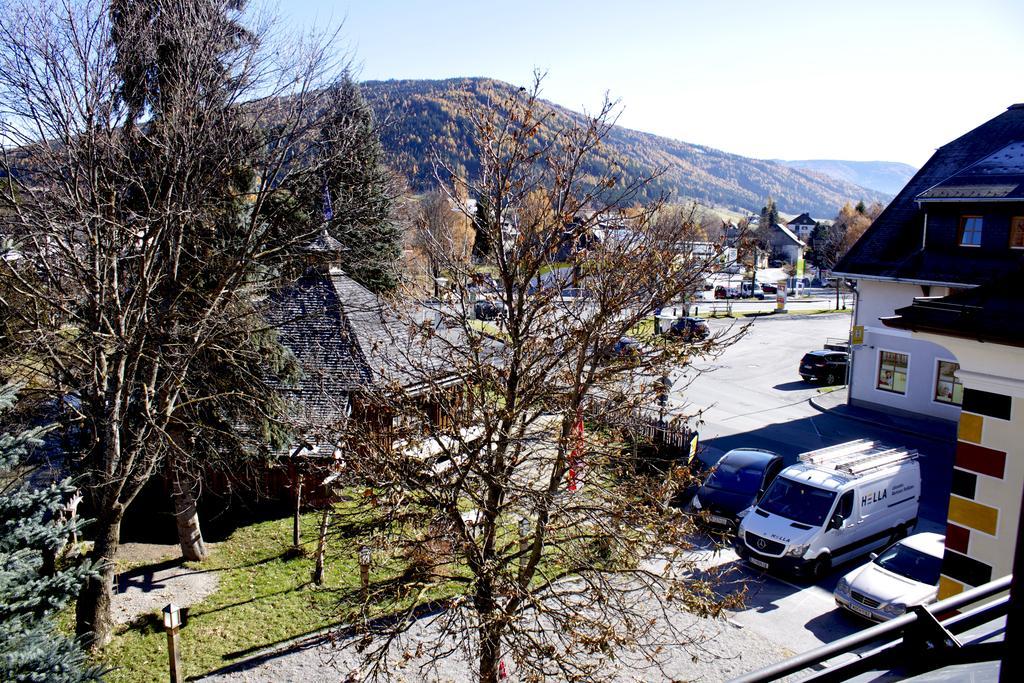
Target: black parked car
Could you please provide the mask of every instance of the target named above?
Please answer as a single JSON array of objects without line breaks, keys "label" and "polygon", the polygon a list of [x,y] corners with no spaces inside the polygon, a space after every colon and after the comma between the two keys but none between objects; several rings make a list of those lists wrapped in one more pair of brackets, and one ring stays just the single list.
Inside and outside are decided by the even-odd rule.
[{"label": "black parked car", "polygon": [[703,318],[695,317],[685,317],[673,322],[667,332],[669,335],[674,336],[678,335],[682,340],[687,342],[694,341],[702,341],[708,337],[710,333],[707,323]]},{"label": "black parked car", "polygon": [[711,470],[691,502],[691,509],[707,512],[707,520],[712,526],[733,530],[737,528],[741,519],[741,513],[754,505],[783,468],[782,456],[769,451],[749,448],[732,450],[726,453]]},{"label": "black parked car", "polygon": [[484,300],[480,300],[474,303],[474,309],[475,317],[480,320],[495,320],[505,315],[505,307],[503,303]]},{"label": "black parked car", "polygon": [[845,352],[824,349],[806,353],[800,361],[799,373],[805,381],[821,381],[829,385],[845,382],[849,363],[849,354]]}]

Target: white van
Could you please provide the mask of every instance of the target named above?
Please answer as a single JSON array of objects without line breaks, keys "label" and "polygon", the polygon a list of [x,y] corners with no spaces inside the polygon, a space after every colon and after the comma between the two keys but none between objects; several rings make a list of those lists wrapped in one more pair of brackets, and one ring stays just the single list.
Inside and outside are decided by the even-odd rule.
[{"label": "white van", "polygon": [[867,440],[858,440],[801,454],[799,462],[783,470],[754,507],[745,514],[736,537],[736,547],[740,556],[758,568],[818,578],[834,566],[883,547],[909,534],[917,522],[921,480],[916,451],[889,447]]}]

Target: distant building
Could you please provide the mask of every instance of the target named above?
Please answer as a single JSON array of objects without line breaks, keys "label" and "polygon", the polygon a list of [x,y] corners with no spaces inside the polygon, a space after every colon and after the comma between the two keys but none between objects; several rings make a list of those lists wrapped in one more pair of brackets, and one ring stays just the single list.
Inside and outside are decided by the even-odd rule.
[{"label": "distant building", "polygon": [[806,243],[788,227],[776,222],[772,227],[770,235],[770,242],[772,257],[781,259],[790,264],[796,264],[802,256]]},{"label": "distant building", "polygon": [[807,244],[816,225],[816,221],[805,212],[788,222],[786,225],[800,240]]}]

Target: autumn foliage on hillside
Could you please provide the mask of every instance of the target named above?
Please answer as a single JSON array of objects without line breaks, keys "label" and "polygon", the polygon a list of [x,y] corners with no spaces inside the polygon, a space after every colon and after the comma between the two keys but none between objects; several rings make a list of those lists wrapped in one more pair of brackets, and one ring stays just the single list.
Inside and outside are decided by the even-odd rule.
[{"label": "autumn foliage on hillside", "polygon": [[[648,174],[657,174],[640,199],[648,201],[666,193],[676,200],[688,199],[736,210],[748,210],[761,206],[765,197],[772,196],[782,212],[830,216],[848,201],[888,201],[886,195],[814,172],[789,168],[770,161],[758,160],[614,126],[604,144],[587,163],[583,170],[593,177],[614,176],[620,178]],[[415,190],[428,190],[436,185],[435,161],[473,177],[478,171],[470,120],[466,112],[471,105],[487,106],[504,100],[517,89],[506,83],[490,79],[466,78],[437,81],[419,80],[370,81],[362,84],[363,94],[375,110],[378,121],[382,122],[382,143],[394,168],[406,175]],[[543,105],[552,112],[539,131],[539,138],[550,138],[552,131],[580,114],[547,102]]]}]

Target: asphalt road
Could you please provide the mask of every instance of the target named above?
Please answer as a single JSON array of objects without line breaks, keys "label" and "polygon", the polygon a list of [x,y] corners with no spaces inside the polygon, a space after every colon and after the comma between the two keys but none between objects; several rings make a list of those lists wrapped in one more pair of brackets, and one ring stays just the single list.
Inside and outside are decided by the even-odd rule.
[{"label": "asphalt road", "polygon": [[[847,314],[804,316],[783,316],[753,319],[743,336],[717,359],[699,360],[675,382],[671,401],[689,414],[700,413],[701,458],[712,464],[726,451],[739,447],[764,448],[783,455],[789,465],[802,452],[858,438],[871,438],[920,451],[924,496],[918,530],[941,531],[944,527],[954,446],[925,437],[893,432],[834,414],[822,413],[807,401],[822,388],[802,381],[796,370],[803,353],[820,348],[827,337],[846,337],[851,320]],[[698,538],[703,549],[695,552],[702,565],[725,571],[724,591],[747,589],[746,607],[732,615],[734,623],[753,630],[778,644],[783,651],[802,652],[865,628],[870,624],[835,609],[832,593],[840,577],[864,559],[838,569],[816,586],[799,585],[768,576],[739,562],[733,550],[716,547],[708,538]],[[738,332],[742,323],[710,320],[713,333],[725,335]]]}]

